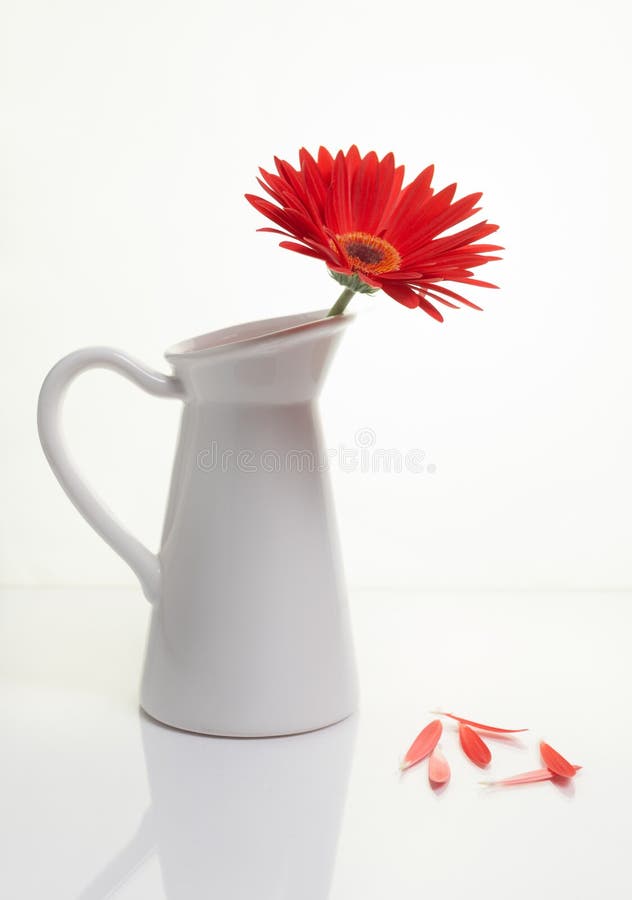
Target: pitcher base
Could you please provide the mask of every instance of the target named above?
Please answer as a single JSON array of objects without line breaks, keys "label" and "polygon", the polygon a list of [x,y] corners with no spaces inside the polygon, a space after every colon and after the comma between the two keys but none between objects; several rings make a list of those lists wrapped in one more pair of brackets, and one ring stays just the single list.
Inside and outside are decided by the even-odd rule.
[{"label": "pitcher base", "polygon": [[295,736],[319,731],[337,724],[356,714],[357,708],[352,709],[345,713],[329,720],[316,724],[298,729],[292,728],[285,730],[266,730],[248,731],[239,729],[223,730],[211,727],[191,726],[181,722],[171,721],[164,717],[159,716],[153,713],[141,703],[139,707],[141,716],[145,716],[158,724],[178,731],[210,737],[236,739],[258,739]]}]

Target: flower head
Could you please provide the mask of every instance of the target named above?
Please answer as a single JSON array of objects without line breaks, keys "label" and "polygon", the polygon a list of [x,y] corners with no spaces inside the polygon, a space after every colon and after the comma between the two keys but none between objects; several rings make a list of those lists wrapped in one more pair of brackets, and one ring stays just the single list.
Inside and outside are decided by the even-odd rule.
[{"label": "flower head", "polygon": [[454,300],[476,309],[481,309],[455,291],[444,286],[444,281],[483,287],[497,286],[474,278],[472,269],[499,257],[488,254],[504,248],[479,242],[499,227],[484,221],[460,230],[444,234],[479,211],[480,192],[454,201],[456,183],[436,193],[431,185],[434,167],[428,167],[404,188],[404,166],[396,166],[393,154],[389,153],[380,161],[373,150],[362,158],[355,144],[346,154],[342,150],[334,157],[322,146],[315,160],[304,147],[299,153],[300,169],[275,157],[277,175],[260,169],[262,178],[257,181],[275,202],[250,194],[245,196],[255,208],[279,227],[258,229],[280,234],[294,240],[280,242],[281,247],[324,261],[335,279],[354,292],[372,293],[380,289],[405,306],[420,309],[442,322],[442,316],[432,301],[457,309]]}]

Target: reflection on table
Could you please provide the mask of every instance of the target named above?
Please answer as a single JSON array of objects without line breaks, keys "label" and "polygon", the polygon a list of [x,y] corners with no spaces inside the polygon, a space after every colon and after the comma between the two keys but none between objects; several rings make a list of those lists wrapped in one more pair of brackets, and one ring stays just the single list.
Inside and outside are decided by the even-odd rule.
[{"label": "reflection on table", "polygon": [[170,900],[198,900],[201,896],[229,900],[243,900],[254,897],[261,900],[326,900],[330,887],[356,729],[355,717],[314,733],[280,738],[256,739],[228,739],[189,734],[163,726],[141,714],[142,738],[152,801],[135,834],[81,894],[79,900],[95,900],[113,895],[154,851],[158,853],[165,895]]}]

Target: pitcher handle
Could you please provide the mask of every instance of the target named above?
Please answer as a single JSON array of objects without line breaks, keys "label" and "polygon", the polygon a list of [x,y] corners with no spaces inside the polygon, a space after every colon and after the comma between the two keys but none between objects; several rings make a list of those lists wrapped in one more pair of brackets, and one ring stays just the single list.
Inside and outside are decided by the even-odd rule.
[{"label": "pitcher handle", "polygon": [[120,524],[109,511],[96,497],[78,473],[65,447],[61,429],[61,408],[68,387],[79,374],[92,368],[103,368],[117,372],[149,393],[157,396],[183,399],[184,393],[180,381],[175,377],[149,368],[118,350],[106,347],[92,347],[78,350],[61,359],[51,370],[43,382],[38,401],[38,430],[42,447],[53,472],[72,503],[94,529],[128,564],[139,579],[145,595],[150,602],[156,602],[160,593],[160,563],[158,558]]}]

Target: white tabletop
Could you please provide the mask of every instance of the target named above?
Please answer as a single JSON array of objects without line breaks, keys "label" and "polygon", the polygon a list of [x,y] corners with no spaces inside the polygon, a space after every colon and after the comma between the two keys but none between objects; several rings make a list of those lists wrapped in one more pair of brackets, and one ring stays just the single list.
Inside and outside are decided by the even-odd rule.
[{"label": "white tabletop", "polygon": [[[2,591],[0,632],[2,800],[2,894],[12,900],[94,900],[98,898],[260,900],[417,900],[422,897],[587,900],[631,897],[629,859],[632,848],[630,766],[632,739],[630,646],[632,597],[624,593],[431,593],[355,592],[351,597],[362,690],[361,713],[346,722],[309,735],[263,740],[227,740],[185,734],[160,726],[138,712],[137,695],[148,607],[137,590]],[[398,760],[436,707],[497,725],[532,729],[515,740],[490,740],[494,759],[485,774],[464,757],[452,726],[447,720],[441,745],[452,767],[451,783],[436,793],[428,787],[426,763],[400,777]],[[538,739],[544,738],[583,768],[571,785],[538,784],[504,789],[484,788],[478,781],[538,768]]]}]

